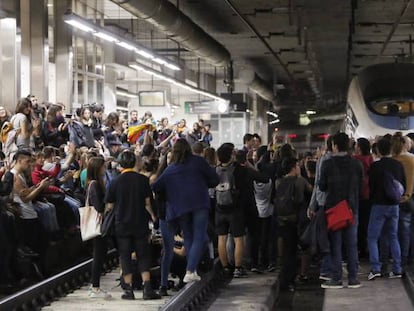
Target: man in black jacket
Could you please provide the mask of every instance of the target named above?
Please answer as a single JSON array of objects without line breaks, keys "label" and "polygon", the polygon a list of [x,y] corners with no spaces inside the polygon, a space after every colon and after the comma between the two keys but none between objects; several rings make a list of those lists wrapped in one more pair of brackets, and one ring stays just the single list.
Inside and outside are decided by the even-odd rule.
[{"label": "man in black jacket", "polygon": [[393,267],[392,271],[389,275],[390,278],[401,278],[401,251],[398,236],[399,202],[387,195],[387,188],[384,182],[386,178],[393,178],[405,187],[406,183],[403,166],[400,162],[391,157],[391,141],[386,138],[382,138],[377,142],[377,147],[380,154],[380,160],[372,164],[369,173],[370,200],[372,205],[368,228],[368,244],[371,268],[371,271],[368,276],[369,281],[381,276],[381,265],[378,248],[378,241],[385,225],[384,237],[389,238],[391,254],[393,259]]},{"label": "man in black jacket", "polygon": [[348,288],[358,288],[362,286],[357,278],[358,268],[357,235],[359,194],[362,188],[363,174],[363,170],[361,162],[353,158],[348,154],[349,138],[345,133],[337,133],[333,138],[333,153],[332,158],[328,159],[322,163],[321,170],[321,175],[318,183],[320,190],[327,193],[326,200],[325,209],[332,208],[341,201],[346,200],[353,211],[355,223],[343,229],[329,232],[329,237],[331,249],[332,271],[332,279],[322,284],[321,288],[343,288],[342,281],[342,245],[344,245],[347,253],[348,275]]}]

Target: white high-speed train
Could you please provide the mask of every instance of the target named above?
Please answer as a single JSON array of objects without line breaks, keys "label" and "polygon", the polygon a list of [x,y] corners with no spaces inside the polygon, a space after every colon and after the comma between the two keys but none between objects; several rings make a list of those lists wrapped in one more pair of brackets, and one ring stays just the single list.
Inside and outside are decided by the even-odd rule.
[{"label": "white high-speed train", "polygon": [[414,132],[414,64],[406,63],[387,63],[370,66],[362,70],[357,76],[353,78],[348,89],[346,118],[344,124],[344,131],[356,138],[360,137],[373,138],[379,135],[392,134],[397,131],[402,131],[404,135],[410,132]]}]

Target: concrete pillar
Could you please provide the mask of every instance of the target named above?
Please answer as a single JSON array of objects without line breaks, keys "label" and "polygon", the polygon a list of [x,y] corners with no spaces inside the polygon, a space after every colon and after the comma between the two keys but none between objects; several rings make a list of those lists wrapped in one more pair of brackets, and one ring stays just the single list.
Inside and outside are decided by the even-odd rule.
[{"label": "concrete pillar", "polygon": [[3,77],[0,81],[0,105],[6,107],[10,112],[14,112],[17,100],[17,83],[18,79],[16,58],[17,60],[16,37],[17,39],[16,32],[17,30],[15,18],[2,18],[0,21],[0,53],[1,57],[0,64],[0,75]]},{"label": "concrete pillar", "polygon": [[40,102],[44,101],[48,101],[48,62],[49,56],[48,33],[48,25],[47,0],[20,0],[21,44],[21,77],[22,77],[21,92],[23,97],[31,93],[37,96]]},{"label": "concrete pillar", "polygon": [[54,51],[56,70],[55,78],[56,92],[56,101],[64,104],[68,113],[72,112],[73,92],[72,94],[73,76],[73,59],[72,36],[72,30],[70,26],[63,21],[63,16],[66,11],[72,7],[72,0],[54,0],[53,4],[54,6],[54,16],[55,26],[54,47]]}]

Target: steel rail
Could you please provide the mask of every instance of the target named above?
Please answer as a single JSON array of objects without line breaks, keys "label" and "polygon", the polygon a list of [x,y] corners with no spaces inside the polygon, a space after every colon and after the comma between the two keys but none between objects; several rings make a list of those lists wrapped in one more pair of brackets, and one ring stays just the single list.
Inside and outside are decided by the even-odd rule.
[{"label": "steel rail", "polygon": [[229,281],[229,279],[224,278],[221,270],[221,266],[218,259],[216,259],[212,270],[205,275],[203,277],[200,281],[188,284],[167,302],[164,306],[160,308],[160,311],[194,311],[206,309],[208,303],[214,301],[214,297],[221,285],[223,285]]},{"label": "steel rail", "polygon": [[[38,283],[0,300],[0,310],[40,310],[41,308],[57,298],[63,296],[77,288],[81,287],[88,279],[90,272],[93,259],[89,259],[58,274],[44,280]],[[107,258],[103,268],[113,267],[118,264],[118,257],[116,249],[111,249],[107,254]]]}]

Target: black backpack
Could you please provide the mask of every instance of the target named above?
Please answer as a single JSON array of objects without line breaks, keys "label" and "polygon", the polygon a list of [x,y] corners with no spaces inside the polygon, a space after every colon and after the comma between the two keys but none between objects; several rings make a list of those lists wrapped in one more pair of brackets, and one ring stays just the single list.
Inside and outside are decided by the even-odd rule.
[{"label": "black backpack", "polygon": [[274,204],[277,216],[280,222],[297,222],[298,204],[295,200],[295,193],[297,177],[294,178],[290,177],[284,177],[276,180],[276,191],[274,200]]},{"label": "black backpack", "polygon": [[216,172],[219,177],[219,184],[215,187],[216,201],[218,206],[223,207],[229,207],[229,208],[234,206],[238,195],[236,194],[238,193],[236,189],[235,182],[234,174],[235,168],[234,164],[227,166],[220,166],[222,165],[216,167]]}]

